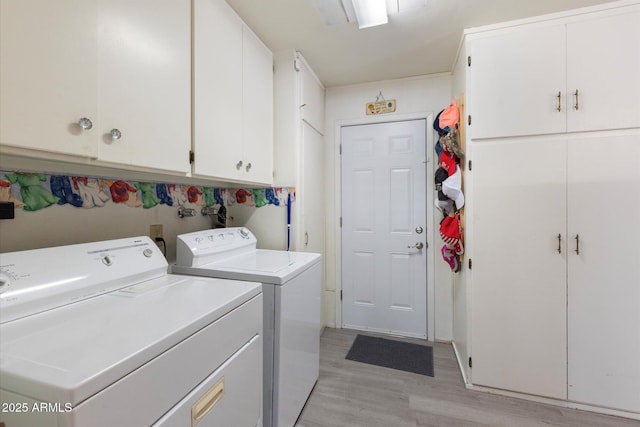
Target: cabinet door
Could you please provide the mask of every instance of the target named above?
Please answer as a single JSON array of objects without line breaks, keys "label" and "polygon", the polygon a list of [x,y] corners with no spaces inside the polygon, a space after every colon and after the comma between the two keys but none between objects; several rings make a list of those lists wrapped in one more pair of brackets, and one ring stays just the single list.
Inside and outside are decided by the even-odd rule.
[{"label": "cabinet door", "polygon": [[324,132],[324,88],[304,61],[300,61],[301,67],[300,73],[301,75],[301,101],[300,109],[302,119],[308,123],[322,135]]},{"label": "cabinet door", "polygon": [[17,147],[43,151],[42,156],[46,156],[46,151],[94,158],[97,154],[96,128],[83,131],[77,124],[80,118],[86,117],[96,124],[97,116],[97,17],[96,0],[63,1],[59,0],[1,0],[0,5],[0,109],[0,144]]},{"label": "cabinet door", "polygon": [[242,50],[243,68],[242,77],[243,83],[242,98],[243,106],[242,123],[243,165],[241,180],[269,184],[273,181],[273,62],[272,53],[248,27],[244,26],[243,31],[243,45]]},{"label": "cabinet door", "polygon": [[474,384],[562,399],[566,399],[566,197],[566,142],[535,139],[473,143],[472,189],[473,217],[473,267],[471,271],[472,289],[472,380]]},{"label": "cabinet door", "polygon": [[[170,1],[159,3],[153,0],[101,0],[99,4],[99,129],[94,130],[99,137],[99,160],[113,163],[146,167],[185,173],[189,170],[188,152],[191,146],[191,66],[191,7],[188,1]],[[121,139],[112,139],[110,133],[113,128],[121,132]]]},{"label": "cabinet door", "polygon": [[238,164],[242,159],[242,34],[243,22],[224,0],[194,0],[193,57],[193,76],[194,122],[193,144],[196,157],[193,167],[193,174],[237,180],[240,175]]},{"label": "cabinet door", "polygon": [[625,8],[614,10],[615,15],[573,23],[567,25],[567,95],[571,97],[568,109],[567,126],[569,131],[575,131],[640,127],[640,4],[631,9]]},{"label": "cabinet door", "polygon": [[[568,153],[568,211],[569,248],[567,252],[569,285],[568,290],[568,398],[573,401],[635,412],[640,412],[640,247],[637,242],[640,232],[640,132],[636,130],[633,134],[622,136],[593,137],[570,141]],[[603,163],[603,156],[614,152],[615,163]]]},{"label": "cabinet door", "polygon": [[[482,34],[469,39],[467,46],[471,61],[468,71],[470,92],[467,100],[469,105],[468,112],[472,117],[472,122],[468,129],[469,135],[476,138],[544,134],[564,132],[566,127],[565,104],[565,25],[544,25],[532,27],[505,30],[498,33]],[[558,93],[562,93],[558,112]]]},{"label": "cabinet door", "polygon": [[298,246],[302,251],[324,254],[325,229],[324,224],[324,187],[323,183],[324,173],[324,163],[323,136],[305,122],[302,122],[302,146],[303,162],[301,170],[301,178],[302,182],[298,196],[302,207],[301,230],[303,230],[302,241]]}]

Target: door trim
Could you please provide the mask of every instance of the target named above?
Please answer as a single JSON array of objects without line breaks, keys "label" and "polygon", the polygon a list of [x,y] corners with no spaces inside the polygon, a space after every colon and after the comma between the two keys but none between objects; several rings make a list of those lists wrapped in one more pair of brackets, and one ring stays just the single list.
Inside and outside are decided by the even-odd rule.
[{"label": "door trim", "polygon": [[[342,328],[342,302],[340,298],[342,287],[342,235],[339,218],[341,217],[342,209],[341,202],[342,198],[341,159],[340,151],[341,137],[341,128],[346,126],[363,125],[398,122],[421,119],[425,120],[426,138],[427,177],[432,176],[435,171],[434,164],[433,131],[432,133],[433,112],[420,112],[408,114],[396,115],[389,117],[383,117],[375,116],[356,119],[336,120],[334,128],[334,145],[333,149],[334,165],[337,165],[334,171],[334,184],[333,199],[335,224],[333,232],[335,238],[334,255],[335,275],[334,279],[336,286],[335,296],[336,318],[336,327]],[[434,214],[433,203],[433,191],[427,191],[426,199],[427,207],[427,229],[426,238],[428,243],[427,254],[427,341],[435,341],[435,270],[434,231],[433,218]],[[430,187],[427,180],[427,189]]]}]

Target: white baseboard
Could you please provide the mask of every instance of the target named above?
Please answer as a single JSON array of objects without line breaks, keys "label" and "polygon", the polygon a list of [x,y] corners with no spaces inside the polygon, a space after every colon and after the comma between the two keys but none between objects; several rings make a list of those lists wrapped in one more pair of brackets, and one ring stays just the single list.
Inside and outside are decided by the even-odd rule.
[{"label": "white baseboard", "polygon": [[522,393],[469,384],[465,380],[466,388],[470,390],[490,393],[504,396],[517,398],[562,407],[587,411],[602,414],[632,419],[636,420],[640,420],[640,413],[631,412],[585,404],[569,401],[561,400]]}]

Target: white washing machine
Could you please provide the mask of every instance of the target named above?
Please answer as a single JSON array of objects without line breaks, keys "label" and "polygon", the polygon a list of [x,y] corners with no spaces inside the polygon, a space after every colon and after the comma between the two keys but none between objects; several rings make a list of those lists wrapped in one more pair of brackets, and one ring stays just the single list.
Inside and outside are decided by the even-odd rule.
[{"label": "white washing machine", "polygon": [[199,231],[177,236],[177,260],[171,271],[175,273],[239,280],[259,281],[263,284],[264,318],[264,426],[289,427],[294,425],[317,380],[319,372],[319,342],[321,323],[321,255],[311,253],[256,249],[256,238],[248,229],[240,227]]},{"label": "white washing machine", "polygon": [[158,248],[147,236],[0,254],[0,419],[7,427],[68,426],[72,427],[155,426],[262,426],[262,294],[260,284],[225,280],[167,274],[167,262]]}]

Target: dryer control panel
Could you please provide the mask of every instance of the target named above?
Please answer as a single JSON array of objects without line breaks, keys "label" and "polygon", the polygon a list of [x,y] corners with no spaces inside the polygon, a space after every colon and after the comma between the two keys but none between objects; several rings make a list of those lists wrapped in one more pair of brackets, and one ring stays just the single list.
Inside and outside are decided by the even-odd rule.
[{"label": "dryer control panel", "polygon": [[131,238],[6,253],[0,254],[0,323],[6,322],[126,287],[144,280],[156,278],[167,274],[168,263],[156,245],[146,236]]}]

